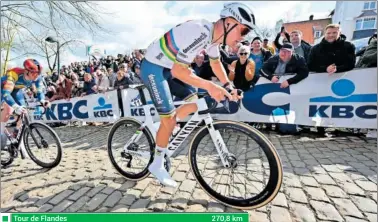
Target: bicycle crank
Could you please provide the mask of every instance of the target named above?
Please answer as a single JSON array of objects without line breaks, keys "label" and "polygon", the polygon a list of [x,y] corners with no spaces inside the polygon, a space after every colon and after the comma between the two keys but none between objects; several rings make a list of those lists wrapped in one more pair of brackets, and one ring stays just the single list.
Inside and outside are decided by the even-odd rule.
[{"label": "bicycle crank", "polygon": [[171,162],[168,156],[166,154],[165,157],[165,161],[164,166],[168,173],[170,170],[171,166]]},{"label": "bicycle crank", "polygon": [[12,158],[17,158],[18,156],[18,152],[17,147],[16,147],[12,144],[11,144],[8,149],[8,151],[10,154]]}]

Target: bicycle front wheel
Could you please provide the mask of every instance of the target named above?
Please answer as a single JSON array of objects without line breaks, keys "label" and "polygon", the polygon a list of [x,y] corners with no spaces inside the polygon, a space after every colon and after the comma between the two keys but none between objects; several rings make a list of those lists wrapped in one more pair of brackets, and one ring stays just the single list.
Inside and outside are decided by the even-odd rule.
[{"label": "bicycle front wheel", "polygon": [[53,168],[57,166],[60,162],[62,158],[62,149],[61,142],[58,136],[55,131],[45,124],[37,122],[33,123],[32,122],[24,132],[24,138],[23,138],[26,151],[32,160],[38,165],[44,168]]},{"label": "bicycle front wheel", "polygon": [[281,186],[283,173],[282,166],[279,156],[272,143],[261,133],[257,130],[245,124],[231,121],[218,121],[213,124],[215,130],[219,132],[229,152],[227,159],[233,163],[228,167],[224,167],[221,160],[207,126],[202,127],[193,138],[192,142],[189,149],[189,161],[193,174],[197,181],[208,195],[220,202],[228,206],[240,209],[252,209],[261,207],[272,201],[277,194]]},{"label": "bicycle front wheel", "polygon": [[[127,179],[136,181],[141,180],[149,176],[148,166],[152,163],[154,150],[154,139],[147,127],[141,130],[142,124],[138,121],[131,118],[123,118],[115,122],[110,131],[107,140],[107,147],[109,159],[116,170]],[[135,152],[133,153],[126,152],[125,147],[128,144],[127,151]],[[135,155],[138,153],[144,153],[147,155]]]},{"label": "bicycle front wheel", "polygon": [[11,164],[14,160],[14,158],[13,158],[11,153],[9,149],[11,149],[11,145],[7,145],[9,146],[3,147],[1,149],[1,164],[4,168],[5,167]]}]

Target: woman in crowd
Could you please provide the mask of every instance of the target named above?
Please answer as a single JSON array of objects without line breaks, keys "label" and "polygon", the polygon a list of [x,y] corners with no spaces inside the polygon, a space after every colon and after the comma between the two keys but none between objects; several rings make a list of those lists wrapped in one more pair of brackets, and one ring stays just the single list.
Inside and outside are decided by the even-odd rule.
[{"label": "woman in crowd", "polygon": [[235,61],[232,62],[230,66],[229,79],[234,82],[235,88],[240,89],[245,92],[246,91],[250,89],[252,81],[254,77],[255,73],[255,64],[253,60],[249,59],[248,59],[250,55],[250,47],[244,45],[239,48],[238,53],[239,59]]}]

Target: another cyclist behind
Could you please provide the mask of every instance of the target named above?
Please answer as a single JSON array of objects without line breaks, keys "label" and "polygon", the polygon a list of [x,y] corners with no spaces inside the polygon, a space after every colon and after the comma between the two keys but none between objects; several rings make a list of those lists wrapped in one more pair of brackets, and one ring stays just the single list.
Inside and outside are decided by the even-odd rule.
[{"label": "another cyclist behind", "polygon": [[[44,100],[42,76],[41,74],[42,68],[38,61],[33,59],[26,59],[23,64],[24,68],[13,68],[7,71],[5,75],[1,77],[1,103],[4,107],[1,113],[1,136],[2,148],[5,144],[2,142],[6,142],[6,137],[4,133],[5,127],[7,122],[12,114],[13,110],[19,115],[26,112],[26,104],[23,91],[22,89],[30,87],[35,84],[37,91],[37,99],[47,108],[50,104],[48,101]],[[13,135],[17,135],[19,129],[21,125],[21,119],[19,119],[15,130]]]},{"label": "another cyclist behind", "polygon": [[[226,97],[235,101],[242,98],[233,87],[229,80],[220,60],[220,53],[219,48],[220,44],[228,45],[234,49],[239,42],[255,27],[255,18],[253,13],[249,7],[241,3],[230,3],[225,5],[220,14],[221,18],[216,23],[211,23],[205,20],[191,20],[176,26],[159,39],[155,41],[147,48],[147,52],[141,66],[141,76],[150,93],[155,106],[161,117],[161,123],[156,138],[156,146],[154,159],[149,167],[149,171],[164,185],[176,187],[177,184],[170,176],[164,167],[164,158],[167,148],[169,142],[169,138],[177,121],[186,117],[197,110],[197,105],[193,103],[184,105],[176,109],[172,100],[172,94],[181,99],[186,101],[197,99],[196,91],[192,86],[205,89],[218,103]],[[224,86],[222,87],[215,84],[210,81],[198,77],[189,67],[198,52],[205,49],[211,61],[211,66],[213,71]],[[226,87],[232,90],[231,94],[227,92]]]}]

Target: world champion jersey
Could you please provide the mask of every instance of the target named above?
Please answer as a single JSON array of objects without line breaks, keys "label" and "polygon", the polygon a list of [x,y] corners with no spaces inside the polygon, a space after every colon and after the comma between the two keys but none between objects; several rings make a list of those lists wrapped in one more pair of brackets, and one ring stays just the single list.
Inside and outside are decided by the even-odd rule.
[{"label": "world champion jersey", "polygon": [[201,20],[191,20],[178,25],[166,33],[161,37],[148,46],[145,57],[149,62],[171,69],[174,63],[181,63],[189,66],[193,61],[196,55],[204,49],[210,58],[214,60],[219,59],[220,55],[219,48],[219,43],[212,44],[213,24],[203,19]]}]

